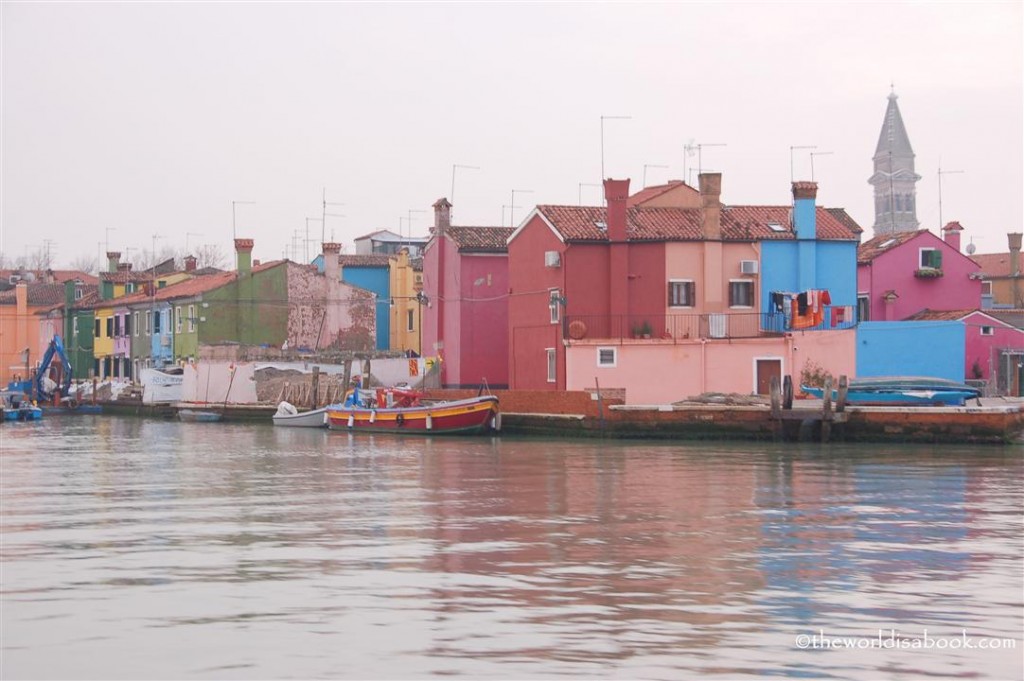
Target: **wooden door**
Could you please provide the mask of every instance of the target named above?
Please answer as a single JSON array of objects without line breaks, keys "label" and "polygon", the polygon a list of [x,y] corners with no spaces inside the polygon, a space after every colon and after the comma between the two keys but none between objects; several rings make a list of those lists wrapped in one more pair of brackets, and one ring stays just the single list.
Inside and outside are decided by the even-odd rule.
[{"label": "wooden door", "polygon": [[769,395],[771,382],[772,377],[777,377],[781,386],[782,378],[782,359],[756,359],[756,392],[760,395]]}]

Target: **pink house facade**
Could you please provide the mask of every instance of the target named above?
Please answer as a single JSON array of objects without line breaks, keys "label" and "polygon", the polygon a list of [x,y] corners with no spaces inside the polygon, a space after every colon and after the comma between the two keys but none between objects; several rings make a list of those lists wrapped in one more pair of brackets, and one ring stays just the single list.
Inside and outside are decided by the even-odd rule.
[{"label": "pink house facade", "polygon": [[860,321],[896,321],[903,320],[924,309],[941,310],[977,309],[981,307],[982,286],[978,264],[960,252],[960,224],[950,223],[945,230],[944,240],[925,230],[882,235],[863,243],[858,249],[857,273],[858,316]]},{"label": "pink house facade", "polygon": [[964,323],[965,346],[964,379],[969,380],[984,380],[991,384],[999,371],[1004,370],[1008,356],[1012,358],[1012,363],[1017,364],[1019,356],[1024,355],[1024,330],[1016,327],[983,311],[975,309],[946,311],[924,310],[910,317],[910,321],[960,321]]},{"label": "pink house facade", "polygon": [[422,353],[441,357],[441,382],[443,387],[477,387],[485,384],[493,388],[508,388],[508,296],[509,276],[506,240],[513,229],[504,227],[466,227],[450,225],[451,204],[444,197],[434,204],[435,220],[432,237],[425,247],[423,258],[423,286]]}]

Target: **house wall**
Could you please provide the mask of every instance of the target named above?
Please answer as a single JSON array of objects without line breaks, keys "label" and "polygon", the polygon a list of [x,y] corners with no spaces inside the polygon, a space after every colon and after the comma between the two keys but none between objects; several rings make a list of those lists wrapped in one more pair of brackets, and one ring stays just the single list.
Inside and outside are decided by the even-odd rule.
[{"label": "house wall", "polygon": [[[855,306],[857,302],[857,243],[836,241],[804,242],[813,251],[814,277],[809,288],[829,290],[832,306]],[[766,241],[761,243],[760,312],[770,312],[770,295],[776,291],[798,293],[805,289],[801,288],[800,249],[797,241]]]},{"label": "house wall", "polygon": [[[157,303],[153,309],[153,316],[150,321],[150,354],[154,367],[160,367],[173,363],[175,354],[174,349],[174,338],[170,320],[171,312],[171,306],[167,303]],[[159,316],[159,333],[156,332],[157,324],[156,320]]]},{"label": "house wall", "polygon": [[856,376],[861,377],[884,376],[928,376],[960,381],[964,380],[965,342],[964,323],[959,321],[946,322],[942,321],[910,322],[893,321],[889,322],[862,322],[857,327],[857,341]]},{"label": "house wall", "polygon": [[[259,345],[264,344],[280,347],[287,338],[289,311],[286,267],[281,265],[242,276],[220,287],[203,293],[201,301],[209,303],[209,307],[202,309],[207,321],[200,324],[198,341],[208,345],[226,342],[237,342],[247,345]],[[179,338],[175,336],[175,356],[180,357],[185,356],[178,346]],[[193,343],[190,354],[194,354],[197,348]]]},{"label": "house wall", "polygon": [[493,387],[507,387],[509,382],[508,354],[509,340],[509,295],[509,262],[507,254],[475,254],[463,253],[459,262],[461,277],[459,284],[460,310],[459,346],[462,350],[458,374],[448,376],[448,385],[471,386],[486,383]]},{"label": "house wall", "polygon": [[[200,323],[198,319],[201,315],[210,320],[211,316],[209,308],[202,308],[201,300],[197,298],[186,298],[171,301],[168,316],[168,332],[173,335],[172,345],[175,359],[180,361],[198,357],[199,336],[204,323]],[[195,319],[193,329],[189,329],[189,305],[195,308]],[[179,313],[181,321],[180,330],[178,323]]]},{"label": "house wall", "polygon": [[66,351],[73,370],[73,376],[75,380],[86,380],[94,367],[94,326],[95,318],[92,310],[76,310],[72,312],[73,317],[69,336],[65,340]]},{"label": "house wall", "polygon": [[[390,259],[389,273],[391,298],[394,302],[390,309],[390,336],[389,345],[390,349],[404,351],[411,350],[420,355],[420,332],[423,309],[415,294],[422,286],[422,281],[417,282],[417,274],[410,265],[408,253],[402,252]],[[410,329],[409,320],[410,311],[412,315],[412,324]]]},{"label": "house wall", "polygon": [[[892,304],[891,317],[893,321],[901,320],[926,308],[941,310],[976,309],[981,307],[981,281],[969,278],[970,274],[979,271],[976,264],[930,232],[924,232],[918,236],[877,256],[870,264],[859,265],[857,271],[857,291],[870,293],[870,321],[882,321],[886,319],[886,305],[882,298],[886,291],[894,290],[899,297]],[[913,275],[920,265],[920,248],[935,248],[941,250],[943,276],[935,278],[918,278]]]},{"label": "house wall", "polygon": [[[813,362],[836,376],[853,376],[855,368],[856,336],[853,330],[798,332],[785,337],[752,339],[664,341],[625,341],[620,344],[603,344],[595,341],[573,342],[566,352],[568,390],[592,389],[599,383],[602,389],[625,388],[627,404],[666,404],[708,392],[748,394],[756,392],[756,359],[777,359],[781,361],[783,375],[792,375],[795,387],[799,385],[801,372],[807,363]],[[598,367],[598,349],[602,347],[615,347],[617,354],[616,367]]]},{"label": "house wall", "polygon": [[93,346],[93,352],[95,359],[99,360],[101,365],[101,373],[103,377],[108,376],[103,366],[103,360],[112,356],[114,349],[114,341],[112,335],[107,335],[107,320],[112,318],[113,314],[113,308],[95,309],[94,311],[95,319],[99,320],[99,334],[95,335]]},{"label": "house wall", "polygon": [[[423,272],[424,293],[431,299],[423,320],[423,354],[434,355],[442,357],[441,380],[442,386],[459,385],[461,378],[462,346],[460,296],[461,260],[457,247],[451,239],[444,237],[433,240],[424,255]],[[438,263],[443,259],[444,264],[443,271]]]},{"label": "house wall", "polygon": [[[993,356],[993,349],[1013,348],[1024,350],[1024,331],[976,311],[964,318],[966,352],[965,356],[964,377],[968,379],[980,378],[986,380],[992,380],[994,368],[993,363],[999,360]],[[982,335],[983,327],[990,327],[993,335]],[[977,376],[974,370],[976,362],[981,374]]]},{"label": "house wall", "polygon": [[375,307],[375,347],[379,350],[385,350],[389,349],[391,330],[391,314],[390,299],[392,294],[389,267],[362,267],[349,265],[341,268],[341,280],[349,284],[372,292],[377,295]]},{"label": "house wall", "polygon": [[359,351],[367,351],[373,348],[379,336],[374,330],[379,316],[373,292],[339,280],[328,281],[326,277],[311,268],[288,263],[286,267],[288,311],[287,341],[290,348],[323,349],[329,348]]}]

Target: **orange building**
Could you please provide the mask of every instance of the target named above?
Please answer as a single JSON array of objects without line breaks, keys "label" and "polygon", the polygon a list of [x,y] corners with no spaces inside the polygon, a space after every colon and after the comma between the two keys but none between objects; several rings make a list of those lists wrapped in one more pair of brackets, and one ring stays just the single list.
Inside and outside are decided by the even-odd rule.
[{"label": "orange building", "polygon": [[12,290],[0,292],[0,385],[4,386],[17,376],[27,380],[27,367],[33,366],[41,357],[54,332],[62,333],[63,323],[62,307],[65,301],[65,289],[63,284],[53,283],[27,283],[22,281]]}]

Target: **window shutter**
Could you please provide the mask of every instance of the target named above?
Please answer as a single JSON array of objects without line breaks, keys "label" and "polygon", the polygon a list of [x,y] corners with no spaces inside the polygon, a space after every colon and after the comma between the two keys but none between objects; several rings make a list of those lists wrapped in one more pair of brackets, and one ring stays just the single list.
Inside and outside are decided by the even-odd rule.
[{"label": "window shutter", "polygon": [[935,250],[931,252],[931,258],[932,262],[931,266],[936,269],[941,269],[942,265],[942,252],[939,250]]}]

